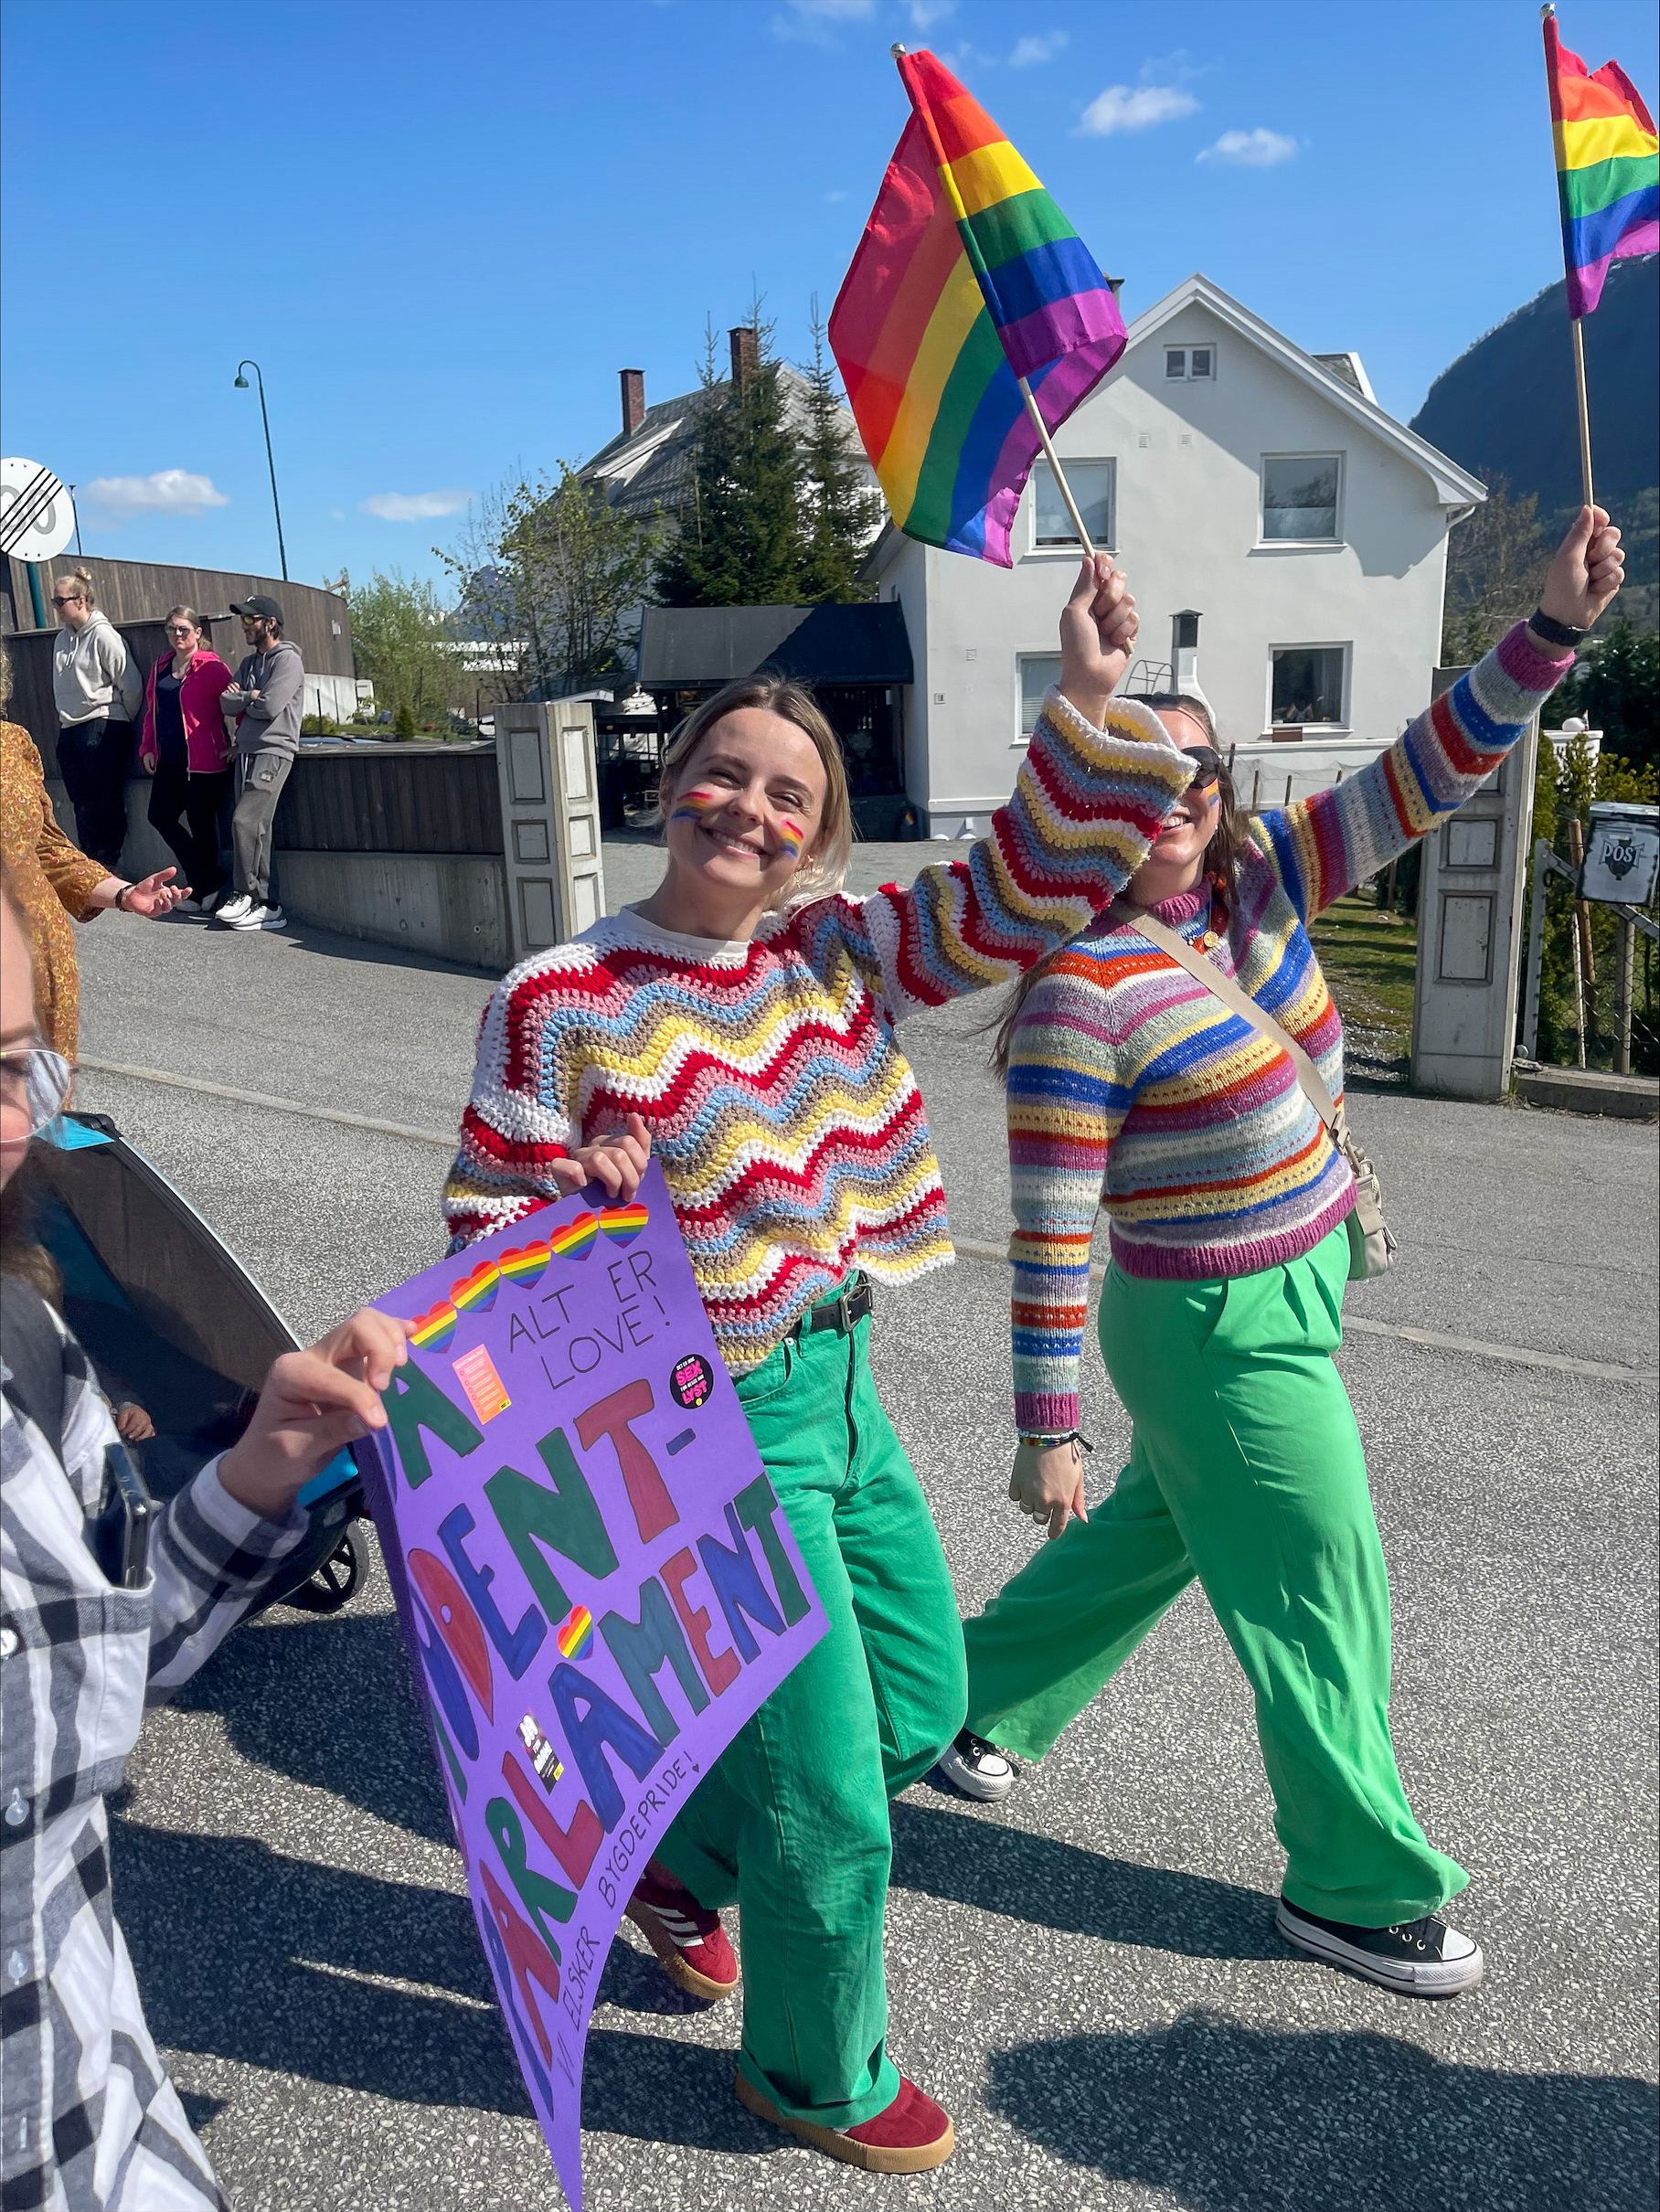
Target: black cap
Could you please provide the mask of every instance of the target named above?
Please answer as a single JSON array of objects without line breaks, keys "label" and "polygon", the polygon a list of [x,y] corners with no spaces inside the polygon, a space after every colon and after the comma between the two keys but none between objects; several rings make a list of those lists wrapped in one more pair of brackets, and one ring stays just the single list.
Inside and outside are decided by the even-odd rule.
[{"label": "black cap", "polygon": [[241,603],[232,602],[229,611],[240,616],[273,620],[281,626],[283,622],[282,609],[275,600],[266,595],[253,595]]}]

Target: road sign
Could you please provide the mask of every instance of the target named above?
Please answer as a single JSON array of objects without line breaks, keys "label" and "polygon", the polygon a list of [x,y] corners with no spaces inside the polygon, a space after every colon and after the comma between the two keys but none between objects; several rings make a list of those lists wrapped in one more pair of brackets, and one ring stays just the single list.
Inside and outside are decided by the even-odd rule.
[{"label": "road sign", "polygon": [[67,548],[75,533],[75,513],[69,489],[49,469],[24,458],[0,459],[0,551],[28,563],[48,560]]}]

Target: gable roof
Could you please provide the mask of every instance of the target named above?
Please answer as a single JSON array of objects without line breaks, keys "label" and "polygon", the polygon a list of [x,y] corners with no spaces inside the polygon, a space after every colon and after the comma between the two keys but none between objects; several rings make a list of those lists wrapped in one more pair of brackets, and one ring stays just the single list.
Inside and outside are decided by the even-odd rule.
[{"label": "gable roof", "polygon": [[1431,478],[1439,505],[1462,507],[1485,500],[1486,485],[1391,416],[1352,380],[1327,364],[1352,356],[1308,355],[1197,271],[1130,324],[1124,353],[1113,374],[1120,374],[1130,352],[1165,328],[1186,307],[1197,303],[1207,307],[1218,319]]},{"label": "gable roof", "polygon": [[[706,396],[701,388],[648,407],[636,431],[618,433],[577,472],[580,480],[600,482],[604,487],[609,505],[647,520],[657,513],[669,519],[691,498],[688,451],[696,427],[697,409]],[[781,363],[780,371],[786,420],[798,431],[805,421],[808,381],[791,363]],[[850,409],[838,408],[852,455],[864,466],[870,484],[875,485],[874,472],[868,471]],[[708,388],[711,395],[726,392],[729,380],[722,378]]]}]

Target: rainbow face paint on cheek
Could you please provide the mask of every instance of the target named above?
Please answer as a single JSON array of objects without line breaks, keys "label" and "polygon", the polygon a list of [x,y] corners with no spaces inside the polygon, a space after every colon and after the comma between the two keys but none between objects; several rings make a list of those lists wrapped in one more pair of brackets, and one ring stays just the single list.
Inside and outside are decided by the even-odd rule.
[{"label": "rainbow face paint on cheek", "polygon": [[793,862],[799,860],[805,842],[805,833],[803,827],[790,817],[779,817],[775,833],[778,853]]},{"label": "rainbow face paint on cheek", "polygon": [[696,790],[686,794],[676,803],[669,817],[671,821],[688,821],[701,826],[710,815],[718,810],[721,803],[718,796],[710,792]]}]

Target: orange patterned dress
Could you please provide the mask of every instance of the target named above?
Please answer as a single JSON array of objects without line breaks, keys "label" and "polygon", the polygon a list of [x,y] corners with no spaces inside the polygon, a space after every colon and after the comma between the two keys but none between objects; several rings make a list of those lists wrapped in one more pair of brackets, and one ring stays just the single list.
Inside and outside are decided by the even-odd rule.
[{"label": "orange patterned dress", "polygon": [[39,756],[27,731],[11,721],[0,721],[0,849],[26,916],[33,945],[37,1016],[45,1042],[72,1061],[77,1054],[79,1020],[79,969],[70,917],[88,921],[100,910],[88,904],[90,892],[110,872],[74,845],[58,826],[45,784]]}]

